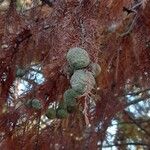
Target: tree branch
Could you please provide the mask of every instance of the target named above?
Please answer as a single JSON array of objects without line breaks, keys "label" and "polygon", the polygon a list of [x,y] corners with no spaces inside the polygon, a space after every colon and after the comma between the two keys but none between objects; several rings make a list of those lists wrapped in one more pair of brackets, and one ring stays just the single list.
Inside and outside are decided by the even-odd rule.
[{"label": "tree branch", "polygon": [[132,145],[137,146],[138,145],[145,146],[149,147],[150,145],[145,143],[135,142],[133,143],[119,143],[121,144],[118,143],[110,145],[105,145],[101,147],[103,148],[116,146],[128,145]]},{"label": "tree branch", "polygon": [[146,89],[135,92],[130,93],[126,93],[125,96],[129,95],[134,96],[139,94],[144,93],[148,91],[150,91],[150,88],[146,88]]},{"label": "tree branch", "polygon": [[128,106],[136,104],[142,101],[146,101],[146,100],[150,99],[150,96],[145,95],[147,96],[140,98],[139,98],[127,103],[126,107],[130,107]]},{"label": "tree branch", "polygon": [[134,124],[147,134],[149,136],[150,136],[150,132],[149,132],[142,127],[141,124],[142,123],[137,122],[134,118],[131,113],[124,110],[124,112]]}]

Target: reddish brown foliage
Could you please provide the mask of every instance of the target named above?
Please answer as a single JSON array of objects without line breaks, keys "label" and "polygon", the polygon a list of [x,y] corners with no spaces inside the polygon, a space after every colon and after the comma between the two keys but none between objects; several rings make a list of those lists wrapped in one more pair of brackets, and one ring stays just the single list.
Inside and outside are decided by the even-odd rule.
[{"label": "reddish brown foliage", "polygon": [[[106,135],[106,131],[112,119],[121,111],[126,107],[125,98],[124,99],[125,92],[130,91],[134,84],[143,89],[148,88],[150,83],[150,19],[150,1],[148,1],[144,9],[141,5],[135,8],[135,12],[128,14],[123,11],[123,7],[132,8],[137,4],[131,0],[100,0],[102,1],[86,0],[79,1],[73,0],[66,0],[62,1],[56,0],[52,8],[45,6],[33,8],[27,12],[24,16],[20,14],[15,10],[13,3],[6,12],[0,14],[0,45],[8,45],[0,49],[0,134],[0,148],[5,150],[34,149],[48,150],[51,149],[69,149],[73,147],[73,149],[97,149],[97,141],[103,141]],[[89,114],[89,118],[91,125],[89,132],[86,126],[83,114],[75,113],[71,114],[66,120],[56,120],[39,131],[39,117],[44,114],[49,104],[55,101],[60,101],[64,92],[69,86],[69,81],[62,71],[66,64],[66,54],[68,49],[76,46],[81,47],[86,49],[90,55],[92,61],[99,63],[103,70],[97,80],[97,84],[99,88],[96,92],[97,99],[94,114]],[[44,107],[40,112],[35,113],[22,105],[17,108],[9,105],[8,98],[10,94],[10,90],[15,80],[16,65],[27,69],[32,64],[40,64],[45,78],[45,82],[39,85],[35,85],[28,93],[23,94],[21,98],[13,98],[13,102],[17,104],[19,100],[23,102],[32,97],[38,98],[42,103]],[[95,128],[101,123],[99,131],[95,133]],[[34,120],[38,120],[36,124],[32,124]],[[21,122],[24,116],[26,120]],[[6,111],[3,110],[6,105]],[[128,84],[128,88],[124,87]]]}]

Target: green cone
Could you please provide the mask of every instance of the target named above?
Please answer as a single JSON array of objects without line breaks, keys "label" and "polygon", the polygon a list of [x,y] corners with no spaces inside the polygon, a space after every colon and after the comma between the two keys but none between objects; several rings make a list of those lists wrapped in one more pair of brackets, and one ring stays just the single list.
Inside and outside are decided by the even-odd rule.
[{"label": "green cone", "polygon": [[53,108],[49,108],[46,113],[46,115],[49,119],[53,119],[56,118],[56,110]]}]

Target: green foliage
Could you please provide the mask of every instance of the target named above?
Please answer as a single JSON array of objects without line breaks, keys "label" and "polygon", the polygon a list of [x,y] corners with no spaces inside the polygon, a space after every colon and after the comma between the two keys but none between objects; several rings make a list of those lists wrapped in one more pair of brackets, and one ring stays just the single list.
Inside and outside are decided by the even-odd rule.
[{"label": "green foliage", "polygon": [[58,109],[57,112],[57,118],[61,119],[66,118],[68,117],[68,113],[67,110],[63,109]]},{"label": "green foliage", "polygon": [[41,102],[37,99],[33,99],[32,102],[32,108],[36,109],[37,110],[41,109],[42,107],[42,106]]},{"label": "green foliage", "polygon": [[88,54],[85,50],[81,48],[76,47],[74,48],[69,49],[68,53],[67,54],[67,60],[70,66],[74,68],[75,70],[77,69],[81,69],[88,66],[90,62],[90,59]]},{"label": "green foliage", "polygon": [[71,113],[75,110],[76,104],[76,97],[79,96],[79,93],[78,93],[72,89],[69,89],[65,91],[64,96],[64,103],[65,103],[67,107],[67,111],[70,113]]},{"label": "green foliage", "polygon": [[66,103],[64,101],[60,101],[58,107],[58,109],[66,109],[67,107]]},{"label": "green foliage", "polygon": [[67,106],[67,112],[69,113],[73,113],[76,109],[76,100],[74,98],[73,102],[69,103]]},{"label": "green foliage", "polygon": [[26,9],[24,8],[25,6],[25,2],[22,0],[16,0],[16,8],[19,12],[21,9]]},{"label": "green foliage", "polygon": [[56,118],[56,110],[53,108],[49,108],[46,113],[46,115],[49,119],[53,119]]},{"label": "green foliage", "polygon": [[18,68],[16,70],[16,77],[20,78],[24,76],[26,73],[26,71],[24,69]]},{"label": "green foliage", "polygon": [[74,98],[70,99],[65,99],[65,102],[67,106],[75,106],[76,104],[76,99]]},{"label": "green foliage", "polygon": [[94,77],[96,77],[100,74],[101,70],[101,69],[100,65],[96,63],[92,63],[91,66],[91,71]]},{"label": "green foliage", "polygon": [[90,72],[86,70],[79,70],[75,71],[71,78],[70,82],[72,89],[81,94],[82,94],[88,89],[89,91],[92,90],[96,82],[95,83],[95,79],[91,72]]},{"label": "green foliage", "polygon": [[79,97],[79,92],[78,94],[75,90],[71,89],[69,89],[65,91],[64,95],[64,99],[67,103],[68,100],[71,100],[77,97],[78,95]]},{"label": "green foliage", "polygon": [[[30,4],[30,1],[24,0],[16,0],[16,9],[19,11],[24,11],[30,9],[32,6],[32,1]],[[38,3],[38,0],[37,1]]]},{"label": "green foliage", "polygon": [[32,99],[34,100],[28,100],[25,105],[28,107],[33,108],[36,110],[40,110],[42,107],[42,106],[41,102],[37,99]]}]

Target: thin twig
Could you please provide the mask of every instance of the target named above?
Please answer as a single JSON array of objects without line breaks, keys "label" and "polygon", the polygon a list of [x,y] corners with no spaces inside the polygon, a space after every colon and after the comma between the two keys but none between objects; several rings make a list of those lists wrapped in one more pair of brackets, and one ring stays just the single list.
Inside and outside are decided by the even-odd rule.
[{"label": "thin twig", "polygon": [[120,37],[123,37],[129,34],[130,34],[133,29],[138,17],[137,18],[137,14],[133,19],[133,20],[127,31],[121,34]]}]

